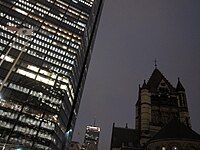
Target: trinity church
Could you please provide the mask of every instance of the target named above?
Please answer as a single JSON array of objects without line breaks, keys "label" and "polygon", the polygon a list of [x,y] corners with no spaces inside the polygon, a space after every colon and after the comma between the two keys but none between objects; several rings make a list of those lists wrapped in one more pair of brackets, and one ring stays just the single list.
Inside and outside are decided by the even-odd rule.
[{"label": "trinity church", "polygon": [[141,88],[139,85],[138,99],[136,103],[135,129],[131,129],[126,126],[125,128],[117,127],[113,124],[112,132],[111,145],[110,149],[113,150],[200,150],[200,135],[191,129],[191,123],[189,114],[188,110],[186,94],[184,87],[179,79],[175,88],[156,67],[147,83],[145,80]]}]

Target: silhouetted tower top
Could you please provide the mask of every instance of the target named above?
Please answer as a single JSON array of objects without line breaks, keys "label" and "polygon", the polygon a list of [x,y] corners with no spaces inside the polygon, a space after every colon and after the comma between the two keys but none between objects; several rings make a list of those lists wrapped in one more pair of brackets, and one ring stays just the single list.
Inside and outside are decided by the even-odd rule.
[{"label": "silhouetted tower top", "polygon": [[180,78],[178,78],[178,82],[176,88],[177,91],[184,91],[185,93],[185,89],[180,81]]}]

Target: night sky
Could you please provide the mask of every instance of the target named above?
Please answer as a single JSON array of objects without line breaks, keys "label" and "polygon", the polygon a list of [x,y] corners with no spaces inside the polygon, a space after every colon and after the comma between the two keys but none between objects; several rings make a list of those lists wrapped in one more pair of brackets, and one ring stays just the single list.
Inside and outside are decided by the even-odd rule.
[{"label": "night sky", "polygon": [[110,146],[112,126],[113,122],[118,126],[125,127],[126,122],[131,129],[135,126],[135,104],[137,100],[138,92],[138,85],[143,83],[144,79],[148,80],[154,69],[154,60],[157,59],[158,68],[171,83],[176,86],[178,76],[186,90],[189,110],[192,123],[192,128],[199,133],[200,133],[200,54],[200,0],[105,0],[104,8],[102,13],[92,57],[90,64],[86,82],[77,120],[73,139],[82,143],[84,138],[86,125],[92,124],[95,116],[97,125],[101,127],[99,150],[108,150]]}]

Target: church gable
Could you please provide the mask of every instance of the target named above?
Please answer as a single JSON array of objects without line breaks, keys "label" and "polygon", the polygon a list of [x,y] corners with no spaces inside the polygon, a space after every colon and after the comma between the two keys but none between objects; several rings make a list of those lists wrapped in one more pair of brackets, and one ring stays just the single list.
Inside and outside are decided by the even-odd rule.
[{"label": "church gable", "polygon": [[167,87],[167,89],[171,92],[175,91],[175,89],[170,83],[157,68],[153,71],[153,72],[149,80],[148,81],[147,85],[149,90],[150,90],[150,92],[154,93],[158,92],[160,86],[161,87]]}]

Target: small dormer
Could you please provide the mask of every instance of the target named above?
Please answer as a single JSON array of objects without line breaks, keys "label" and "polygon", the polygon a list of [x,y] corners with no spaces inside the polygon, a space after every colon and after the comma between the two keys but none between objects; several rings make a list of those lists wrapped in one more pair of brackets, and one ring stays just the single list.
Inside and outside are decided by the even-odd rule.
[{"label": "small dormer", "polygon": [[163,94],[168,94],[170,90],[169,86],[168,85],[164,79],[162,79],[157,88],[158,93]]}]

